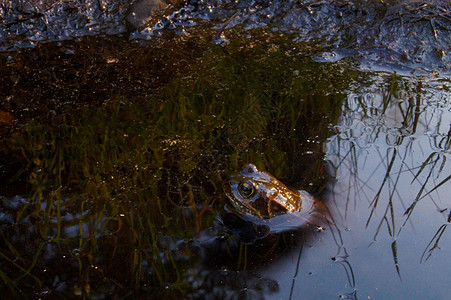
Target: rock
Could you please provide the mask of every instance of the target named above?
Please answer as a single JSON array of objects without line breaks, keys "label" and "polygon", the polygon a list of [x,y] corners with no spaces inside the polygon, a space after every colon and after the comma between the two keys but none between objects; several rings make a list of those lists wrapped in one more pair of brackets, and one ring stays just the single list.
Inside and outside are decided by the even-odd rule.
[{"label": "rock", "polygon": [[130,8],[130,10],[126,18],[128,25],[133,29],[137,29],[145,25],[151,18],[153,13],[160,11],[169,5],[161,0],[137,0]]}]

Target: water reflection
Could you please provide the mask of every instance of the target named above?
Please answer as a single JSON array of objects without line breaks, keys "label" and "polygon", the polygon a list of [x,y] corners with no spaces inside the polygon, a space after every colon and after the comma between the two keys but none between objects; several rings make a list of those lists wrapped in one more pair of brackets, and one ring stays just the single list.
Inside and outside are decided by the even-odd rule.
[{"label": "water reflection", "polygon": [[[369,78],[372,83],[365,87],[351,88],[343,105],[342,111],[337,123],[332,127],[333,133],[323,145],[336,180],[331,183],[329,194],[325,198],[331,213],[332,220],[321,234],[314,235],[313,244],[307,241],[295,251],[286,253],[273,265],[266,265],[259,271],[270,278],[279,278],[280,291],[274,299],[279,297],[295,299],[301,295],[307,299],[334,298],[354,299],[361,298],[416,298],[429,297],[446,298],[446,275],[448,271],[444,263],[448,254],[449,242],[447,229],[450,221],[450,204],[448,195],[450,188],[450,176],[447,165],[450,153],[449,144],[451,133],[449,82],[442,80],[430,82],[415,78],[407,78],[386,74],[372,74]],[[429,289],[417,283],[431,277],[438,278]]]},{"label": "water reflection", "polygon": [[[392,206],[395,199],[401,201],[403,212],[407,217],[403,224],[407,221],[411,214],[413,209],[420,199],[429,198],[435,203],[435,197],[430,196],[433,190],[446,183],[449,178],[445,171],[446,159],[449,154],[451,129],[450,124],[450,118],[446,109],[449,105],[449,95],[444,91],[438,93],[434,90],[423,89],[421,81],[408,80],[404,82],[393,75],[390,85],[382,83],[382,93],[366,92],[360,94],[350,94],[342,115],[335,129],[336,134],[330,138],[326,146],[329,160],[335,168],[338,179],[344,175],[340,172],[347,172],[353,175],[348,180],[359,180],[348,183],[349,188],[359,195],[371,181],[381,181],[376,193],[368,193],[367,200],[372,208],[367,223],[371,221],[374,212],[377,208],[382,193],[388,192],[389,196],[388,205]],[[405,197],[400,194],[397,187],[411,185],[419,187],[413,201],[405,202]],[[395,85],[402,84],[411,86],[410,90],[398,93]],[[361,169],[366,169],[371,168],[371,173],[366,176],[360,176]]]},{"label": "water reflection", "polygon": [[[425,269],[420,263],[433,265],[437,274],[445,271],[439,265],[447,254],[437,250],[450,244],[442,238],[449,223],[449,208],[451,204],[447,196],[451,184],[448,163],[450,151],[451,124],[449,82],[445,81],[426,82],[415,78],[401,78],[393,75],[374,77],[375,81],[371,88],[355,90],[349,94],[338,123],[334,128],[335,133],[325,144],[326,159],[331,162],[337,181],[331,186],[331,206],[344,231],[345,243],[358,237],[364,240],[358,243],[352,243],[355,247],[349,256],[355,267],[371,259],[367,250],[364,258],[355,249],[362,247],[387,253],[392,259],[379,259],[380,264],[384,261],[385,266],[377,269],[387,277],[371,276],[360,267],[356,271],[357,284],[368,286],[369,280],[374,285],[382,285],[395,274],[399,279],[392,278],[399,284],[390,286],[390,292],[386,290],[373,293],[379,297],[392,296],[407,290],[418,293],[415,297],[428,294],[415,286],[412,269]],[[440,298],[441,293],[438,282],[433,291]],[[425,262],[426,257],[435,261]]]}]

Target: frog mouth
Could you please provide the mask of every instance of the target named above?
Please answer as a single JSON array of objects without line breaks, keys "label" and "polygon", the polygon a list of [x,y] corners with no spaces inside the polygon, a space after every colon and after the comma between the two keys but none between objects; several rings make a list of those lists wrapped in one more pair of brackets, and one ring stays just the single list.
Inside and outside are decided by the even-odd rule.
[{"label": "frog mouth", "polygon": [[233,196],[228,193],[226,193],[226,195],[229,200],[229,201],[233,206],[237,210],[240,212],[243,212],[248,214],[257,216],[261,219],[264,219],[260,212],[258,210],[251,206],[246,203],[244,203],[235,199]]}]

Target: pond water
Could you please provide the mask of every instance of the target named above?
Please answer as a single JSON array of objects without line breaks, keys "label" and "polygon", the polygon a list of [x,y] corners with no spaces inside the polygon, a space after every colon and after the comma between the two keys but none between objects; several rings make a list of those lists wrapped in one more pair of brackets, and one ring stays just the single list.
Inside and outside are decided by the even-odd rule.
[{"label": "pond water", "polygon": [[[99,1],[103,7],[86,0],[75,9],[65,1],[17,2],[1,5],[1,19],[0,159],[0,292],[10,298],[93,298],[242,299],[448,299],[450,268],[446,262],[451,250],[448,226],[451,222],[451,178],[449,162],[451,151],[451,81],[449,77],[449,6],[439,0],[427,6],[415,1],[393,1],[390,5],[308,1],[299,6],[290,2],[200,2],[175,5],[165,16],[139,28],[130,29],[123,19],[130,5],[119,1]],[[322,204],[315,217],[295,230],[283,231],[283,223],[256,238],[247,238],[236,227],[249,225],[227,213],[223,183],[250,162],[295,190],[305,190]],[[423,42],[386,24],[401,24],[408,33],[425,20],[435,34],[417,31]],[[361,34],[378,34],[378,38],[366,41]],[[343,25],[352,21],[357,25],[348,30]],[[413,15],[419,23],[403,21]]]},{"label": "pond water", "polygon": [[449,273],[448,267],[439,256],[449,251],[450,241],[445,232],[450,220],[449,199],[449,173],[446,166],[450,142],[450,94],[439,89],[422,87],[421,93],[415,89],[419,82],[411,78],[404,82],[412,91],[389,96],[388,86],[383,84],[384,74],[372,74],[375,84],[368,89],[361,88],[348,94],[338,121],[333,127],[333,133],[324,144],[325,159],[331,163],[335,180],[325,198],[337,224],[342,244],[337,244],[336,238],[326,229],[308,250],[304,250],[300,262],[296,264],[298,252],[284,258],[275,266],[261,272],[275,278],[292,277],[294,282],[283,281],[285,293],[279,298],[295,298],[302,295],[309,299],[358,298],[377,298],[418,299],[427,298],[446,299],[449,295],[445,279],[427,280],[441,274],[446,278]]}]

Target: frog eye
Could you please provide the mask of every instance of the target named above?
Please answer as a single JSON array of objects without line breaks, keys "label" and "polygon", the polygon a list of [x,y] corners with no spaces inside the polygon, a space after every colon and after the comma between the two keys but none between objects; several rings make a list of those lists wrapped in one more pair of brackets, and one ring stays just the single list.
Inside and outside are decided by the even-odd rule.
[{"label": "frog eye", "polygon": [[239,192],[243,197],[247,198],[251,196],[253,194],[254,190],[254,186],[252,182],[248,181],[243,181],[245,182],[241,182],[238,187]]}]

